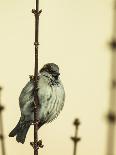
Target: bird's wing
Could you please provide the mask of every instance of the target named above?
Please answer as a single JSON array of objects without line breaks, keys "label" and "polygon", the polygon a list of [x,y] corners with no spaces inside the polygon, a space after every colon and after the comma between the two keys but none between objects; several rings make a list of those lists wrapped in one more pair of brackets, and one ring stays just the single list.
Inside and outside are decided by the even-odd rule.
[{"label": "bird's wing", "polygon": [[[32,108],[34,101],[34,85],[33,81],[29,81],[24,88],[23,88],[19,97],[19,103],[21,111],[23,114],[28,115],[29,113],[29,116],[31,111],[32,113]],[[43,110],[43,108],[48,106],[48,102],[47,102],[51,95],[51,90],[49,85],[49,81],[48,78],[42,75],[39,76],[38,85],[38,92],[40,104],[39,114],[40,112],[41,113],[41,109]],[[45,109],[44,112],[42,110],[42,114],[41,114],[40,114],[40,118],[42,116],[43,118],[43,115],[47,115],[45,113]]]},{"label": "bird's wing", "polygon": [[33,92],[34,90],[34,86],[33,81],[29,81],[24,88],[23,88],[19,97],[19,101],[20,109],[24,109],[23,108],[26,104],[31,103],[34,101]]}]

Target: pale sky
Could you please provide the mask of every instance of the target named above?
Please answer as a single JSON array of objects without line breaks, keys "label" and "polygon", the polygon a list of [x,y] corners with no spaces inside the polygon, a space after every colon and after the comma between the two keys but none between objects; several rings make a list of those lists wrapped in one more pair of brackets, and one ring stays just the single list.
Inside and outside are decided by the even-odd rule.
[{"label": "pale sky", "polygon": [[[39,137],[43,140],[44,148],[39,150],[39,155],[72,155],[73,149],[73,144],[69,137],[74,135],[74,128],[72,124],[75,117],[79,118],[81,122],[79,129],[79,135],[82,139],[78,146],[78,155],[106,155],[106,149],[107,125],[105,118],[108,108],[109,103],[110,81],[110,65],[111,53],[108,47],[108,42],[110,41],[112,33],[112,0],[41,0],[40,3],[43,10],[40,19],[40,38],[39,61],[39,69],[47,62],[54,62],[60,66],[61,78],[65,88],[66,94],[66,99],[64,108],[59,117],[53,122],[42,127],[39,132]],[[35,1],[27,0],[0,0],[0,69],[1,73],[0,80],[0,84],[4,89],[2,95],[2,102],[6,108],[4,112],[4,122],[6,146],[7,150],[7,155],[33,155],[33,150],[29,144],[33,139],[33,126],[29,131],[26,141],[24,145],[17,143],[14,138],[9,138],[8,135],[18,121],[20,116],[20,112],[18,102],[18,98],[21,91],[29,79],[28,75],[33,74],[34,62],[34,48],[33,44],[34,40],[34,17],[30,10],[34,7]]]}]

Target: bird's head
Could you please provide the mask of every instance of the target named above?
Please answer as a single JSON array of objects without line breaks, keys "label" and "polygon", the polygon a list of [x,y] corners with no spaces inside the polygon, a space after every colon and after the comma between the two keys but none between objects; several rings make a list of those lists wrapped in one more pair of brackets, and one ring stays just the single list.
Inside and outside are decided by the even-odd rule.
[{"label": "bird's head", "polygon": [[57,65],[53,63],[48,63],[46,64],[41,68],[40,73],[45,72],[46,72],[50,74],[57,80],[60,74],[59,72],[59,68],[58,65]]}]

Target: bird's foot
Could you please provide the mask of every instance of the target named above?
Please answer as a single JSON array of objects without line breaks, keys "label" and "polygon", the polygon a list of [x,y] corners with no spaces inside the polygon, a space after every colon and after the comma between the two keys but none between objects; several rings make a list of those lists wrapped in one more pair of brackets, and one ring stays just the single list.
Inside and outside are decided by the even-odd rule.
[{"label": "bird's foot", "polygon": [[32,149],[36,150],[40,148],[43,148],[45,146],[42,144],[42,140],[40,140],[36,143],[38,144],[34,144],[34,142],[30,142],[30,145],[34,148]]},{"label": "bird's foot", "polygon": [[[35,80],[35,76],[33,75],[29,75],[30,81],[34,81]],[[39,75],[37,79],[38,81],[39,79]]]}]

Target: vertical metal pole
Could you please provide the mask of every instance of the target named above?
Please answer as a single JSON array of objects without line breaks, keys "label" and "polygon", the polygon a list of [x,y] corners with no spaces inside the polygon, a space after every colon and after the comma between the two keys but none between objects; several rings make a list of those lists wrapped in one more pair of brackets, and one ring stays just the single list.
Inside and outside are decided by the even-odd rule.
[{"label": "vertical metal pole", "polygon": [[75,133],[74,137],[71,137],[72,141],[74,142],[74,146],[73,155],[76,155],[77,147],[77,141],[78,143],[81,139],[78,137],[78,133],[76,132],[78,132],[78,128],[80,124],[79,120],[77,119],[75,119],[74,123],[73,123],[75,127]]},{"label": "vertical metal pole", "polygon": [[5,152],[5,145],[4,138],[3,125],[2,112],[4,108],[1,104],[1,94],[2,88],[0,86],[0,133],[1,147],[2,155],[3,155],[7,154]]},{"label": "vertical metal pole", "polygon": [[113,20],[113,31],[112,40],[110,44],[111,48],[112,60],[111,59],[112,64],[111,69],[111,85],[110,100],[109,111],[107,116],[108,126],[108,130],[107,145],[107,150],[106,155],[114,155],[114,148],[115,138],[114,140],[115,136],[115,131],[116,115],[116,0],[114,0],[114,5]]},{"label": "vertical metal pole", "polygon": [[33,145],[34,151],[34,155],[38,155],[38,150],[40,146],[41,148],[41,144],[39,144],[38,139],[38,124],[39,122],[38,117],[39,99],[37,94],[37,90],[38,76],[38,49],[39,41],[38,43],[39,31],[39,16],[41,12],[41,9],[39,12],[39,0],[36,0],[36,9],[32,9],[32,13],[34,13],[35,17],[35,43],[34,41],[35,49],[35,63],[34,76],[33,81],[34,79],[34,106],[35,104],[34,109],[34,143],[31,143],[32,147]]},{"label": "vertical metal pole", "polygon": [[39,46],[38,39],[38,35],[39,31],[38,33],[39,19],[38,11],[39,7],[39,2],[40,1],[36,0],[36,4],[35,17],[35,44],[34,42],[35,48],[35,64],[34,79],[34,87],[35,91],[34,96],[35,103],[34,114],[34,155],[38,155],[38,135],[37,130],[38,132],[38,118],[37,116],[39,115],[37,115],[39,103],[38,100],[39,102],[37,94],[37,88],[38,72],[38,44]]}]

